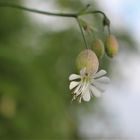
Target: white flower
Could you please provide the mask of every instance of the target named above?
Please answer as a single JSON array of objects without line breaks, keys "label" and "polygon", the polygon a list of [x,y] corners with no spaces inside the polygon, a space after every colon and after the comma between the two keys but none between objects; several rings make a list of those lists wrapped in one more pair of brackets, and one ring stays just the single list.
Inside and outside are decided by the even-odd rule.
[{"label": "white flower", "polygon": [[108,84],[110,80],[107,76],[103,76],[107,73],[105,70],[100,70],[100,71],[96,73],[91,75],[91,74],[86,73],[86,68],[85,68],[80,71],[80,75],[75,74],[71,74],[69,77],[70,82],[71,80],[69,87],[70,90],[73,90],[72,95],[73,93],[73,99],[71,100],[74,100],[78,98],[78,100],[80,103],[82,98],[83,100],[88,102],[91,98],[92,96],[99,97],[100,97],[102,92],[104,92],[105,89],[107,84]]}]

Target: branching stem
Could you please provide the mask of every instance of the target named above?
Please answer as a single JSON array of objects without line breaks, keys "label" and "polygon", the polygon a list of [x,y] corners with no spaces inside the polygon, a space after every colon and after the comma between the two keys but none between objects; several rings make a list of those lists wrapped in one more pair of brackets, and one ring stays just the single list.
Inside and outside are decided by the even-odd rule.
[{"label": "branching stem", "polygon": [[[57,16],[62,17],[75,18],[78,23],[80,29],[84,42],[86,48],[88,48],[87,42],[83,31],[82,26],[79,20],[79,17],[84,15],[93,14],[101,14],[103,17],[104,18],[108,19],[104,12],[98,10],[92,11],[88,11],[84,10],[86,11],[83,10],[81,13],[81,11],[77,13],[55,13],[46,11],[36,10],[38,9],[29,8],[15,4],[4,2],[0,2],[0,7],[3,8],[5,7],[6,9],[6,7],[18,9],[26,11],[35,13],[40,14],[46,15],[49,16]],[[110,32],[110,28],[108,27],[109,32]]]}]

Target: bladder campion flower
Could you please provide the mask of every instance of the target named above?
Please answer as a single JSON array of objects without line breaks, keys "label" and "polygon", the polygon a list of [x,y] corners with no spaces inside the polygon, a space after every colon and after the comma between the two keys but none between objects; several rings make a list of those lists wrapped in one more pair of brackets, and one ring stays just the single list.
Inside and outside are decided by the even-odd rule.
[{"label": "bladder campion flower", "polygon": [[[70,82],[69,89],[74,91],[71,93],[73,94],[73,98],[72,100],[78,99],[79,103],[81,103],[81,99],[88,102],[91,98],[92,96],[99,97],[100,97],[102,92],[104,92],[105,89],[107,84],[108,84],[110,80],[107,76],[103,76],[107,73],[106,72],[105,70],[100,70],[98,73],[98,63],[94,64],[94,65],[91,63],[95,62],[99,62],[98,61],[97,57],[94,52],[88,49],[86,49],[79,54],[78,59],[83,60],[81,59],[85,60],[83,62],[84,62],[82,65],[82,60],[81,62],[80,60],[81,66],[86,66],[80,69],[80,75],[75,74],[71,74],[69,77]],[[91,59],[90,62],[87,60]],[[90,63],[92,64],[90,65],[89,65]],[[88,63],[87,65],[86,62]],[[86,54],[88,55],[85,55]],[[83,58],[82,57],[83,55]],[[92,60],[94,61],[91,61]],[[91,71],[92,70],[94,71]]]}]

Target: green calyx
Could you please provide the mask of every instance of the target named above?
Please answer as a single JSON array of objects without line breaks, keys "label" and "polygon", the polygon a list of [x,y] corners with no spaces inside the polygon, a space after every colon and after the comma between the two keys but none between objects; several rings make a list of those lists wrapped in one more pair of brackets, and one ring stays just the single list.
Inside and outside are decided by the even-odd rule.
[{"label": "green calyx", "polygon": [[95,53],[97,55],[98,59],[101,59],[103,57],[105,50],[104,49],[104,45],[102,41],[103,40],[101,40],[97,38],[97,40],[96,38],[92,45],[92,49]]},{"label": "green calyx", "polygon": [[97,57],[95,53],[91,50],[90,49],[86,49],[82,51],[81,51],[76,60],[76,65],[79,71],[82,69],[86,68],[86,73],[88,74],[92,74],[97,72],[99,66],[99,62]]},{"label": "green calyx", "polygon": [[118,43],[115,37],[116,36],[110,35],[109,35],[106,40],[105,45],[105,49],[107,56],[111,57],[112,59],[118,52]]}]

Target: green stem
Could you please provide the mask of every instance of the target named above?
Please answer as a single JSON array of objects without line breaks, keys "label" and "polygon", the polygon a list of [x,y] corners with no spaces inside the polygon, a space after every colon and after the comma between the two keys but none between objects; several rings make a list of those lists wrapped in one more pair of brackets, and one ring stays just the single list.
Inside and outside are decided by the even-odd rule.
[{"label": "green stem", "polygon": [[18,9],[27,11],[35,13],[42,14],[50,16],[54,16],[69,17],[73,17],[73,18],[77,17],[77,14],[62,13],[54,13],[43,11],[30,8],[27,8],[19,5],[8,3],[4,3],[0,2],[0,7],[6,7]]},{"label": "green stem", "polygon": [[[0,7],[6,7],[18,9],[26,11],[35,13],[40,14],[51,16],[54,16],[67,17],[75,18],[78,23],[80,29],[84,42],[86,48],[88,48],[87,42],[83,31],[82,26],[80,22],[78,17],[81,16],[89,14],[95,14],[97,13],[103,15],[104,18],[107,18],[105,14],[101,11],[87,11],[85,10],[81,12],[77,13],[55,13],[44,11],[34,9],[25,7],[23,6],[18,5],[10,3],[2,2],[0,2]],[[108,28],[109,34],[110,32],[110,28]],[[88,9],[88,6],[87,7]]]},{"label": "green stem", "polygon": [[103,15],[105,17],[106,17],[105,13],[101,11],[97,10],[93,11],[88,11],[76,13],[55,13],[44,11],[34,9],[25,7],[23,6],[18,5],[10,3],[4,2],[0,2],[0,7],[6,7],[18,9],[27,11],[35,13],[47,15],[52,16],[58,16],[65,17],[69,17],[78,18],[76,17],[81,16],[89,14],[96,14],[97,13]]},{"label": "green stem", "polygon": [[108,34],[110,35],[111,34],[110,27],[109,25],[108,27]]},{"label": "green stem", "polygon": [[88,49],[88,47],[86,39],[83,31],[82,26],[78,17],[76,19],[78,23],[80,29],[84,42],[86,48]]},{"label": "green stem", "polygon": [[105,13],[101,11],[97,10],[93,11],[88,11],[81,13],[79,13],[80,16],[90,14],[100,14],[104,16],[102,17],[106,17]]}]

